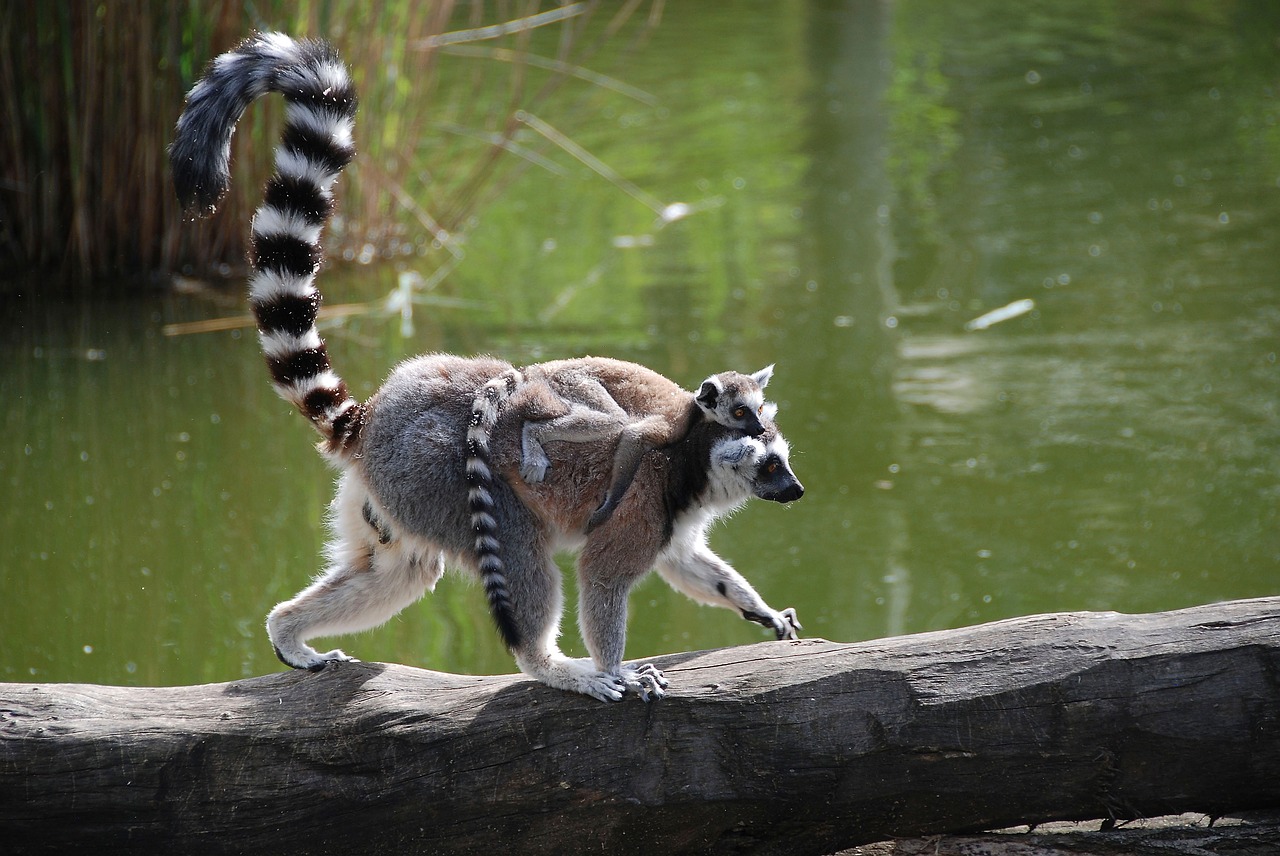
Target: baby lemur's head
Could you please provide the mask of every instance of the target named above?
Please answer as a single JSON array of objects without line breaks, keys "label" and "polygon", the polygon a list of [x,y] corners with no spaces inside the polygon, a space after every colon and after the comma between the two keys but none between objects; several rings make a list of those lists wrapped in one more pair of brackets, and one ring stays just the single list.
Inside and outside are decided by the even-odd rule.
[{"label": "baby lemur's head", "polygon": [[701,385],[694,398],[707,419],[729,428],[736,429],[751,437],[761,436],[766,430],[764,416],[766,405],[763,392],[775,368],[771,365],[750,375],[729,371],[710,376]]}]

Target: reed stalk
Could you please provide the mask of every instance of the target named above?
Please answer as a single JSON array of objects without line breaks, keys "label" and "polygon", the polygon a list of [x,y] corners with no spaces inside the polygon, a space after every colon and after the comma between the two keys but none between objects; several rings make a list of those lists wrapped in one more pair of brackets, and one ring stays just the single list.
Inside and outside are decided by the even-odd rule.
[{"label": "reed stalk", "polygon": [[256,29],[281,29],[299,36],[323,36],[338,45],[362,93],[357,142],[361,154],[344,180],[341,213],[332,230],[331,257],[424,255],[445,250],[441,266],[460,260],[454,236],[468,227],[480,205],[532,163],[555,169],[544,153],[548,142],[534,133],[521,142],[518,116],[542,111],[563,82],[572,79],[627,93],[626,84],[584,67],[602,44],[615,41],[634,17],[641,33],[656,20],[661,3],[651,2],[648,22],[636,14],[642,0],[602,4],[596,1],[543,6],[538,0],[396,2],[374,3],[340,0],[299,3],[223,0],[181,5],[161,0],[114,0],[110,4],[13,0],[0,5],[0,279],[35,270],[51,274],[41,280],[85,291],[104,279],[163,280],[172,272],[200,275],[237,270],[243,265],[245,224],[258,198],[282,110],[270,98],[250,112],[236,136],[233,157],[240,166],[217,216],[198,224],[183,221],[171,189],[165,152],[184,96],[208,60]]}]

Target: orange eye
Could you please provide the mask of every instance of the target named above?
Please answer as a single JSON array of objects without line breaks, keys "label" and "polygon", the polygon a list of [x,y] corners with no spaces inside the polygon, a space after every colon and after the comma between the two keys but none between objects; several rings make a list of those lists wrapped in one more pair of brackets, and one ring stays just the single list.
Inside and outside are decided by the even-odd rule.
[{"label": "orange eye", "polygon": [[778,470],[778,465],[776,462],[772,462],[766,466],[766,472],[769,474],[773,474]]},{"label": "orange eye", "polygon": [[762,415],[764,407],[764,405],[763,404],[758,407],[757,412],[758,415]]},{"label": "orange eye", "polygon": [[738,407],[734,412],[734,417],[740,419],[744,417],[746,413],[746,408],[742,407]]}]

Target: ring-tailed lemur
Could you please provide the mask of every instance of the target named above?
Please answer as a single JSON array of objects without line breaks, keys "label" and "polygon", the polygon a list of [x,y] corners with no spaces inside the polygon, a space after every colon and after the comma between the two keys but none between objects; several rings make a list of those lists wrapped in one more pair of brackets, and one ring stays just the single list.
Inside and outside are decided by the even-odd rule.
[{"label": "ring-tailed lemur", "polygon": [[[435,586],[448,560],[477,571],[475,511],[481,505],[503,523],[502,565],[485,576],[485,587],[500,630],[523,671],[552,686],[615,701],[631,689],[646,698],[662,696],[667,681],[656,668],[623,666],[627,593],[634,581],[654,567],[676,588],[704,602],[727,606],[791,639],[799,627],[793,610],[773,611],[738,573],[709,550],[705,530],[715,518],[755,496],[786,503],[804,493],[788,464],[788,448],[765,408],[757,437],[702,419],[666,448],[646,452],[614,515],[589,534],[586,525],[608,491],[615,460],[615,438],[566,444],[549,440],[546,452],[553,465],[537,485],[521,480],[523,418],[506,418],[499,409],[483,432],[493,470],[482,486],[468,474],[476,395],[498,377],[520,378],[510,364],[493,358],[430,354],[401,363],[368,402],[357,402],[333,370],[314,324],[320,296],[313,283],[321,260],[320,235],[332,207],[332,184],[351,157],[355,95],[346,69],[327,44],[264,33],[214,60],[189,95],[170,151],[178,197],[191,210],[210,212],[229,183],[230,136],[250,101],[271,91],[286,96],[285,127],[263,203],[252,221],[250,298],[275,388],[310,419],[322,436],[321,451],[342,471],[331,517],[330,567],[298,595],[271,610],[267,631],[282,662],[297,668],[318,668],[350,658],[340,650],[318,653],[305,640],[375,627]],[[580,622],[592,661],[567,659],[556,646],[562,607],[561,580],[552,554],[561,547],[579,550]]]}]

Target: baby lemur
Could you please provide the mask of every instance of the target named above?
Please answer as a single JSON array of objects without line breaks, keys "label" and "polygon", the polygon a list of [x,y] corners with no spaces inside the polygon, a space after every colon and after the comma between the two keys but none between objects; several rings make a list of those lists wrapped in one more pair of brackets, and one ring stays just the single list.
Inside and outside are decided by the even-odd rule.
[{"label": "baby lemur", "polygon": [[[263,202],[252,220],[250,301],[275,389],[308,418],[323,438],[319,449],[342,472],[332,507],[328,568],[298,595],[276,606],[267,618],[267,631],[280,660],[295,668],[316,669],[351,658],[341,651],[317,652],[306,640],[375,627],[433,588],[449,563],[479,574],[498,628],[521,670],[551,686],[613,701],[632,690],[645,698],[662,697],[668,682],[655,667],[623,665],[627,594],[635,581],[654,568],[675,588],[703,602],[725,606],[774,630],[779,638],[795,638],[799,627],[793,609],[773,610],[737,572],[708,549],[706,532],[711,521],[755,496],[788,504],[803,495],[769,405],[758,411],[756,436],[712,418],[688,419],[657,449],[642,439],[630,486],[619,491],[614,508],[588,532],[590,520],[615,491],[614,470],[631,468],[628,451],[620,468],[617,445],[635,418],[586,440],[567,442],[576,408],[602,404],[600,398],[574,398],[574,375],[553,362],[517,371],[501,359],[430,354],[402,362],[369,400],[357,401],[334,370],[314,322],[321,298],[314,281],[322,259],[320,235],[333,207],[332,185],[354,154],[352,135],[356,98],[347,70],[329,45],[269,32],[249,39],[214,60],[188,95],[170,152],[176,190],[187,210],[209,213],[228,186],[230,142],[236,123],[253,99],[274,91],[286,99],[285,126]],[[591,660],[568,659],[557,647],[563,593],[554,551],[567,548],[579,552],[580,623]],[[631,405],[624,378],[657,395],[690,395],[642,366],[617,362],[617,379],[602,368],[595,379],[627,414],[669,414],[658,400]],[[522,478],[528,425],[542,457],[532,456],[541,481]],[[553,392],[543,427],[519,396]],[[488,408],[486,390],[496,381],[511,405]],[[480,539],[492,539],[486,564],[477,560]]]},{"label": "baby lemur", "polygon": [[[490,409],[506,407],[523,417],[521,475],[528,483],[541,483],[550,464],[543,446],[550,441],[585,442],[617,439],[610,484],[603,501],[588,522],[588,532],[608,519],[631,483],[644,452],[671,444],[686,434],[698,419],[706,418],[754,437],[765,432],[759,417],[765,405],[763,391],[773,373],[773,365],[747,376],[731,370],[706,378],[696,394],[684,391],[663,376],[635,364],[607,358],[587,357],[541,363],[497,378],[480,391],[473,407],[473,420],[477,426],[492,424],[496,416]],[[472,440],[480,438],[473,428]]]}]

